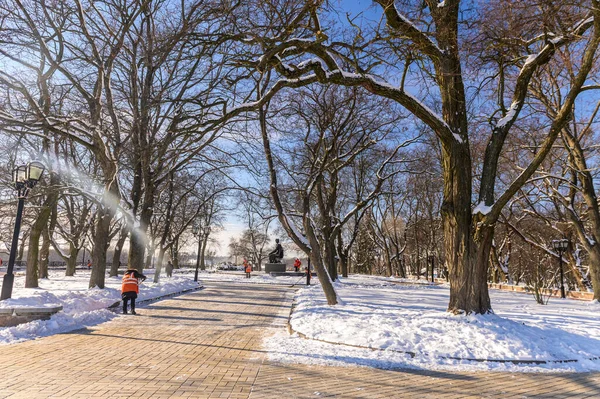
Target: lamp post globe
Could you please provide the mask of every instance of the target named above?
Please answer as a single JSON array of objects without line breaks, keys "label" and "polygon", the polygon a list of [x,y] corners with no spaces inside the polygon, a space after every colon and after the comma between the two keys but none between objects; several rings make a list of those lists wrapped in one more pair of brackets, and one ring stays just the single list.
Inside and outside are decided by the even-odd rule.
[{"label": "lamp post globe", "polygon": [[27,179],[30,186],[32,188],[38,183],[42,176],[45,169],[44,165],[41,163],[36,161],[32,161],[27,166]]}]

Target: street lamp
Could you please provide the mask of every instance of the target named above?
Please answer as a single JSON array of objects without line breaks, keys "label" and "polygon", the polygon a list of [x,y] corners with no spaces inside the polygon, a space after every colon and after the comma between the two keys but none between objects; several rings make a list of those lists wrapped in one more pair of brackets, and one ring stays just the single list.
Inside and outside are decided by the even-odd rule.
[{"label": "street lamp", "polygon": [[559,262],[560,274],[561,298],[566,298],[564,286],[564,278],[562,258],[563,253],[566,252],[569,247],[570,243],[569,239],[565,239],[555,240],[552,241],[552,245],[554,249],[559,253]]},{"label": "street lamp", "polygon": [[192,230],[193,235],[198,239],[197,259],[195,269],[194,281],[197,282],[198,280],[198,274],[200,259],[201,244],[202,240],[201,233],[202,230],[199,224],[198,225],[197,223],[193,225]]},{"label": "street lamp", "polygon": [[0,296],[0,300],[11,298],[14,280],[14,276],[13,272],[17,249],[23,210],[24,206],[24,202],[28,195],[30,190],[38,183],[45,169],[44,165],[39,162],[34,161],[25,165],[19,166],[13,169],[13,182],[18,194],[18,204],[10,255],[7,271],[4,277]]}]

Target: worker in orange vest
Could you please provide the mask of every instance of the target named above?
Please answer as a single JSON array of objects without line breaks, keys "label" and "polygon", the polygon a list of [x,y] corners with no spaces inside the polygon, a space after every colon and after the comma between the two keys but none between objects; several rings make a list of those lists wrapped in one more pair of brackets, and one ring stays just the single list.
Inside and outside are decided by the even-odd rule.
[{"label": "worker in orange vest", "polygon": [[293,267],[294,265],[295,272],[299,272],[301,267],[301,260],[300,262],[299,258],[296,258]]},{"label": "worker in orange vest", "polygon": [[146,276],[140,273],[134,269],[128,269],[125,273],[122,280],[122,290],[123,310],[123,314],[127,314],[128,301],[131,300],[131,314],[136,314],[135,309],[135,300],[139,293],[139,284],[145,280]]},{"label": "worker in orange vest", "polygon": [[245,270],[246,276],[246,278],[250,278],[251,276],[252,267],[249,262],[248,262],[246,258],[244,258],[243,265]]}]

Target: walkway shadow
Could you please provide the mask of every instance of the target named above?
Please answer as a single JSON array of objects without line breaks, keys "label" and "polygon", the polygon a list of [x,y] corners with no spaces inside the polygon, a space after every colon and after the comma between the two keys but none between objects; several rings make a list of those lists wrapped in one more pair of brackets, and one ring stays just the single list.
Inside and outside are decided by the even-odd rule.
[{"label": "walkway shadow", "polygon": [[[287,316],[281,316],[268,314],[248,312],[224,310],[220,309],[220,310],[215,309],[215,310],[193,308],[189,308],[170,306],[165,306],[156,304],[146,306],[148,309],[163,310],[171,310],[189,312],[198,312],[224,314],[230,314],[248,316],[256,316],[263,317],[287,319]],[[252,305],[243,305],[246,306],[254,306]],[[259,304],[255,306],[260,306]]]},{"label": "walkway shadow", "polygon": [[[231,304],[231,302],[229,301],[222,301],[207,299],[183,298],[185,297],[176,297],[168,300],[183,301],[185,301],[213,303]],[[288,308],[289,310],[290,306],[288,305],[281,305],[266,303],[254,303],[251,305],[260,306],[275,307],[284,308]],[[264,300],[262,297],[260,300]]]}]

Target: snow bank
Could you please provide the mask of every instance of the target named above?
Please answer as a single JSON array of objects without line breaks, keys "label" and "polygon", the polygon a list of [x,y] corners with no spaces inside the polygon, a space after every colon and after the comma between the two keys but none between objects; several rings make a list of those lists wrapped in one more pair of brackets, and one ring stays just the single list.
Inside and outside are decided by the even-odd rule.
[{"label": "snow bank", "polygon": [[[531,296],[507,292],[491,292],[495,315],[456,316],[445,312],[449,293],[446,287],[415,285],[390,285],[380,279],[372,279],[372,285],[365,285],[369,277],[362,277],[359,285],[353,278],[336,285],[345,306],[328,306],[319,288],[302,288],[295,298],[297,305],[291,319],[292,328],[308,338],[381,350],[375,351],[283,336],[276,337],[266,344],[273,360],[315,363],[326,362],[385,367],[454,368],[496,370],[541,371],[587,371],[600,369],[600,360],[589,360],[600,356],[600,306],[578,301],[554,299],[546,306],[536,304]],[[517,365],[510,363],[458,360],[454,358],[469,359],[546,361],[551,363],[538,365]],[[339,357],[340,351],[348,352],[348,358]],[[555,363],[562,360],[578,360],[573,363]]]},{"label": "snow bank", "polygon": [[[16,276],[12,298],[0,302],[0,308],[25,307],[52,307],[58,305],[63,305],[63,311],[54,315],[48,320],[39,320],[12,327],[0,328],[0,344],[14,343],[73,330],[99,324],[118,316],[117,314],[105,309],[120,300],[121,277],[106,278],[106,289],[88,289],[89,277],[89,272],[78,271],[76,276],[70,277],[64,277],[64,271],[51,271],[50,279],[40,279],[40,288],[34,289],[24,288],[24,276]],[[138,301],[163,296],[199,286],[190,276],[176,276],[168,279],[164,278],[157,284],[151,283],[151,277],[141,285]]]}]

